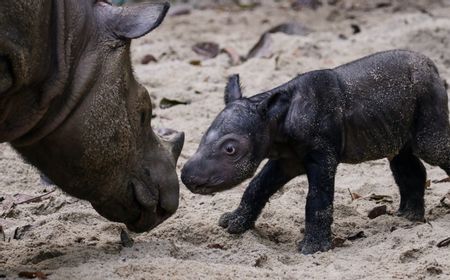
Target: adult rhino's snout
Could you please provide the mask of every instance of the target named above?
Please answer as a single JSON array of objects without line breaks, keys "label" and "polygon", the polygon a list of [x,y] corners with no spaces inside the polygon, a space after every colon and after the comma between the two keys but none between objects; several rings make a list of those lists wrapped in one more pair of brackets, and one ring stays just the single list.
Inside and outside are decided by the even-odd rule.
[{"label": "adult rhino's snout", "polygon": [[167,128],[161,128],[156,130],[157,135],[159,136],[162,141],[163,146],[164,146],[169,153],[174,163],[175,166],[181,153],[184,143],[185,136],[184,132],[179,132],[175,130]]}]

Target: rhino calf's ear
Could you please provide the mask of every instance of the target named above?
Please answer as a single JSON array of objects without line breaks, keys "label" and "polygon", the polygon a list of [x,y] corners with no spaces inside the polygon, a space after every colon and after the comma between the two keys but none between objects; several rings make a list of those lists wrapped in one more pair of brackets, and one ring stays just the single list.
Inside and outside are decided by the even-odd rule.
[{"label": "rhino calf's ear", "polygon": [[135,39],[143,36],[159,26],[162,22],[170,7],[169,3],[154,4],[149,3],[130,6],[118,7],[110,5],[100,2],[101,15],[105,24],[107,25],[107,30],[111,31],[113,35],[121,39]]},{"label": "rhino calf's ear", "polygon": [[261,117],[269,119],[278,119],[288,111],[290,104],[290,96],[289,92],[283,91],[278,91],[261,101],[261,103],[257,105],[257,111]]},{"label": "rhino calf's ear", "polygon": [[225,104],[227,104],[236,100],[242,98],[242,94],[241,90],[240,79],[238,74],[234,74],[228,78],[228,81],[225,89],[225,93],[224,98]]}]

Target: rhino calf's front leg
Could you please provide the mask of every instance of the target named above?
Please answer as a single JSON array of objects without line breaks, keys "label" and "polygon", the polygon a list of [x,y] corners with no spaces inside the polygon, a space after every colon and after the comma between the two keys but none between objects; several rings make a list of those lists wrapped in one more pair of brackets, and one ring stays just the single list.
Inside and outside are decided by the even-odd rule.
[{"label": "rhino calf's front leg", "polygon": [[309,153],[306,159],[305,164],[306,171],[309,183],[309,189],[307,197],[306,205],[305,234],[304,239],[300,242],[299,247],[300,252],[304,254],[311,254],[320,251],[328,251],[331,247],[331,226],[333,219],[334,180],[337,166],[337,161],[334,155],[323,151],[318,151]]},{"label": "rhino calf's front leg", "polygon": [[254,226],[256,220],[270,197],[290,180],[304,172],[302,167],[294,160],[287,160],[282,159],[278,160],[269,160],[260,172],[250,183],[245,191],[238,208],[231,212],[224,213],[219,220],[219,225],[224,228],[226,228],[229,233],[242,233]]}]

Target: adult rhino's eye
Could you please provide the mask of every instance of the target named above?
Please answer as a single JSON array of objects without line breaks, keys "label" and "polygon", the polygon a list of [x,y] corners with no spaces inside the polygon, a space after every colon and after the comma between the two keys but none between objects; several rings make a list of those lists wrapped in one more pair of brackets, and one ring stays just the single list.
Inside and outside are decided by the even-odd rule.
[{"label": "adult rhino's eye", "polygon": [[227,145],[225,148],[225,152],[229,155],[233,155],[237,152],[236,151],[235,147],[231,145]]}]

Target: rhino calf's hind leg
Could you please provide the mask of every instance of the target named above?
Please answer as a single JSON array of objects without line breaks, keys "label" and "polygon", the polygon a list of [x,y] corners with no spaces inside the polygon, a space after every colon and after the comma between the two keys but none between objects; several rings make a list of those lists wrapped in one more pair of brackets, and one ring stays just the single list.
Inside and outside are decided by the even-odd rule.
[{"label": "rhino calf's hind leg", "polygon": [[[438,76],[434,76],[434,81],[429,87],[429,91],[420,101],[421,106],[419,108],[417,120],[412,145],[414,154],[429,164],[434,166],[438,166],[442,169],[450,176],[450,129],[448,109],[447,107],[448,101],[447,88]],[[450,181],[447,179],[444,181]]]},{"label": "rhino calf's hind leg", "polygon": [[221,227],[226,228],[229,233],[242,233],[254,226],[256,220],[270,197],[290,180],[295,177],[303,173],[304,173],[303,168],[291,160],[287,161],[281,160],[269,160],[260,172],[250,183],[245,192],[237,209],[232,212],[224,213],[219,220],[219,224]]},{"label": "rhino calf's hind leg", "polygon": [[397,214],[406,218],[412,221],[424,221],[424,194],[426,179],[426,170],[419,158],[412,153],[412,150],[409,146],[402,149],[399,154],[394,157],[390,162],[390,167],[393,173],[395,181],[399,188],[401,198],[400,199],[400,205]]},{"label": "rhino calf's hind leg", "polygon": [[417,145],[418,146],[417,151],[414,152],[427,163],[434,166],[438,166],[446,172],[449,177],[443,180],[438,181],[441,182],[450,182],[450,135],[449,133],[450,129],[448,126],[444,126],[445,129],[438,130],[429,137],[421,137]]}]

